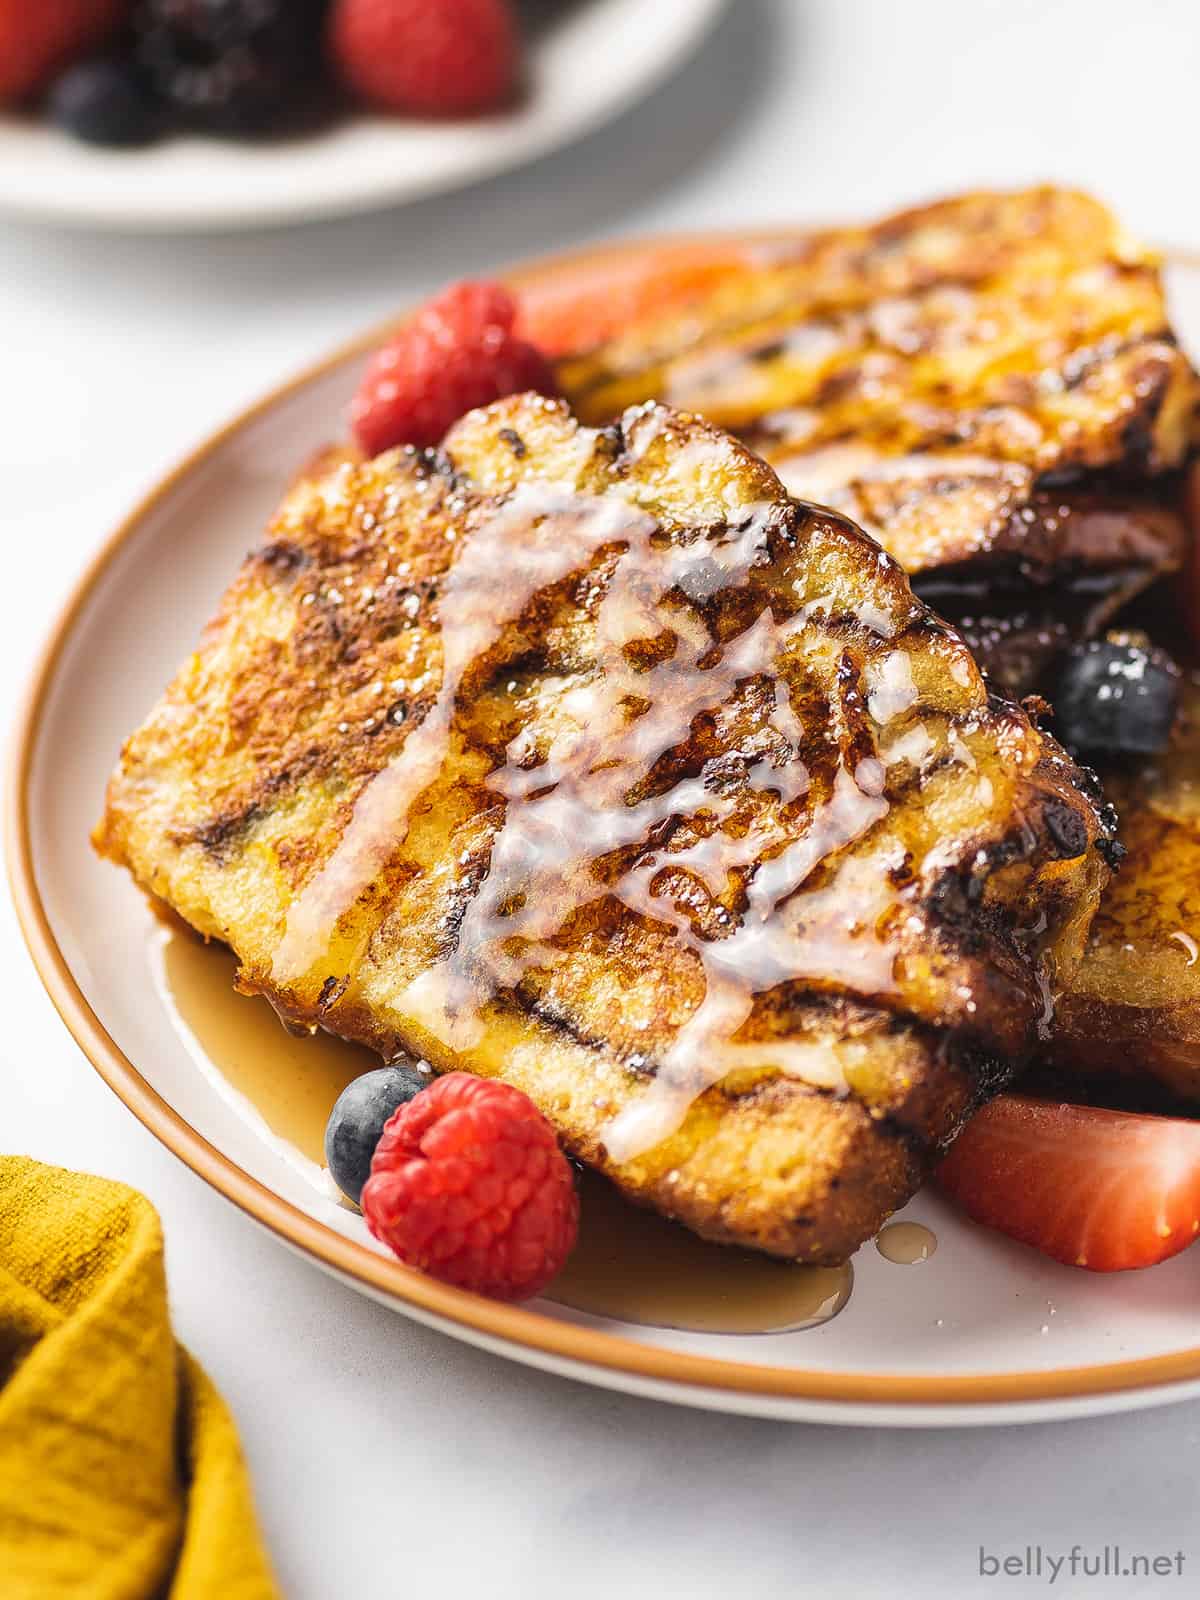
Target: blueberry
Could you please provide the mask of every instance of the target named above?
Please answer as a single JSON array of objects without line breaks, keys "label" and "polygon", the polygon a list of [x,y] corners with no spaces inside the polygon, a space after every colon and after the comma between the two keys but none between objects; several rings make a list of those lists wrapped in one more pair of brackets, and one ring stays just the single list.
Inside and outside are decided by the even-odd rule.
[{"label": "blueberry", "polygon": [[335,1102],[326,1126],[324,1146],[330,1174],[343,1193],[357,1205],[370,1170],[372,1157],[385,1124],[398,1107],[409,1102],[432,1081],[430,1075],[410,1065],[391,1065],[363,1074],[348,1085]]},{"label": "blueberry", "polygon": [[1143,634],[1114,634],[1073,647],[1060,672],[1053,698],[1058,736],[1072,749],[1100,755],[1153,754],[1166,748],[1175,718],[1179,688],[1179,671],[1167,653],[1151,645]]},{"label": "blueberry", "polygon": [[116,58],[100,58],[80,63],[67,70],[50,89],[46,109],[52,121],[73,135],[90,143],[108,146],[138,146],[152,141],[162,129],[159,107],[132,63]]}]

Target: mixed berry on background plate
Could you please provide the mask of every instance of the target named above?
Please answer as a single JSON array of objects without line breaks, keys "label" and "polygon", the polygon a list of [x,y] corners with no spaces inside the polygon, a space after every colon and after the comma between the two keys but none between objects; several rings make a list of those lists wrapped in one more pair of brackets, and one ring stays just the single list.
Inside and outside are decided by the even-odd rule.
[{"label": "mixed berry on background plate", "polygon": [[36,0],[0,0],[0,107],[34,111],[85,142],[112,147],[138,146],[177,132],[251,138],[286,135],[311,128],[356,105],[394,115],[447,119],[485,115],[513,105],[523,88],[525,31],[563,5],[530,7],[511,0]]}]

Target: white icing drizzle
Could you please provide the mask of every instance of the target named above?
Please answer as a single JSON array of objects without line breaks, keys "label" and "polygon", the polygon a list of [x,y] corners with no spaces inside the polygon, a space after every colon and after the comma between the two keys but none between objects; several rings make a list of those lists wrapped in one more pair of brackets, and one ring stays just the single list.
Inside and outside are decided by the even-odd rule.
[{"label": "white icing drizzle", "polygon": [[[361,792],[351,820],[330,858],[291,905],[284,936],[274,955],[272,974],[277,983],[291,982],[303,977],[322,956],[331,928],[367,887],[407,835],[411,805],[438,775],[445,757],[459,687],[468,668],[516,620],[531,594],[572,574],[599,546],[628,535],[633,523],[652,529],[652,520],[614,498],[591,501],[582,514],[577,497],[536,484],[523,485],[491,519],[487,537],[470,539],[447,574],[441,600],[442,686],[435,703],[396,756]],[[505,542],[519,536],[523,583],[508,592],[496,579]]]},{"label": "white icing drizzle", "polygon": [[[404,842],[413,805],[444,768],[463,679],[473,662],[497,645],[537,592],[585,569],[603,547],[619,552],[595,616],[596,659],[587,679],[557,695],[555,732],[547,747],[538,746],[536,722],[516,736],[486,785],[505,805],[484,878],[463,914],[453,951],[396,999],[398,1012],[434,1020],[450,1049],[467,1050],[480,1039],[485,1005],[561,955],[552,942],[577,911],[605,897],[668,928],[702,966],[705,997],[656,1058],[654,1075],[603,1132],[612,1159],[626,1162],[673,1132],[696,1097],[741,1064],[768,1065],[824,1088],[843,1086],[842,1068],[829,1050],[796,1040],[737,1041],[759,994],[801,976],[881,993],[894,988],[894,947],[878,926],[896,900],[879,854],[843,859],[823,886],[803,887],[819,866],[865,835],[886,815],[885,764],[872,755],[835,772],[828,796],[813,806],[799,838],[778,811],[807,792],[811,780],[798,754],[804,735],[780,673],[781,659],[813,614],[833,604],[815,600],[781,621],[767,604],[741,633],[718,643],[696,606],[727,589],[743,587],[766,557],[774,506],[740,507],[720,537],[667,545],[646,512],[612,492],[599,499],[524,484],[473,530],[444,579],[438,605],[444,669],[437,699],[395,758],[363,790],[334,853],[295,899],[272,967],[283,984],[311,975],[327,949],[330,934]],[[657,787],[656,762],[687,740],[698,716],[718,713],[740,687],[767,674],[776,698],[767,725],[778,746],[746,765],[748,786],[773,797],[747,828],[724,830],[746,789],[712,787],[703,772]],[[664,884],[685,870],[716,897],[728,887],[730,873],[753,864],[738,917],[718,906],[726,936],[705,935]],[[917,695],[904,655],[887,655],[871,694],[871,716],[888,723]],[[676,848],[652,842],[673,822],[689,820],[701,834]],[[627,647],[661,640],[670,635],[670,654],[647,667]],[[597,874],[596,863],[632,849],[632,862],[614,879]],[[867,625],[890,637],[888,616],[872,607]]]},{"label": "white icing drizzle", "polygon": [[913,678],[910,658],[903,650],[897,650],[868,665],[866,676],[868,691],[868,709],[873,719],[881,725],[886,725],[911,708],[918,698],[918,690]]},{"label": "white icing drizzle", "polygon": [[[827,856],[859,838],[889,810],[885,799],[864,795],[844,771],[837,772],[833,798],[815,814],[808,832],[776,857],[764,863],[750,885],[742,923],[728,938],[700,946],[707,984],[705,999],[660,1058],[651,1089],[624,1109],[605,1130],[604,1142],[613,1160],[625,1162],[661,1141],[678,1127],[693,1100],[748,1058],[760,1063],[770,1047],[736,1045],[732,1038],[750,1016],[755,995],[799,975],[851,982],[857,986],[885,990],[892,986],[892,950],[861,937],[861,924],[846,929],[847,887],[838,876],[828,888],[805,897],[805,925],[793,932],[775,913]],[[839,1067],[827,1051],[792,1043],[786,1059],[793,1074],[825,1087],[839,1087],[844,1081]],[[621,889],[626,903],[656,915],[648,902],[640,907],[628,888]],[[846,862],[841,872],[867,863]],[[686,941],[686,922],[676,924]]]}]

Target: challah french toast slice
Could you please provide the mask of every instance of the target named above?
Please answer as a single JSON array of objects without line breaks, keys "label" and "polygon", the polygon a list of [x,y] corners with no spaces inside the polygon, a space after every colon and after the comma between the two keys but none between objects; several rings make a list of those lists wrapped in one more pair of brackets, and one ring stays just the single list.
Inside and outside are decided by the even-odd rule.
[{"label": "challah french toast slice", "polygon": [[301,481],[290,493],[173,684],[121,753],[95,843],[199,931],[236,951],[243,992],[266,995],[284,1016],[393,1053],[506,1079],[534,1098],[571,1153],[605,1173],[624,1193],[711,1238],[811,1261],[841,1261],[915,1190],[934,1154],[1034,1043],[1056,988],[1074,965],[1106,874],[1109,819],[1077,768],[1019,707],[990,693],[962,640],[914,597],[898,565],[845,519],[792,501],[769,466],[706,421],[656,405],[638,406],[599,431],[578,425],[564,405],[524,395],[467,415],[434,453],[400,450]]},{"label": "challah french toast slice", "polygon": [[1040,675],[1070,639],[1094,631],[1158,576],[1180,569],[1188,541],[1178,507],[1178,471],[1190,453],[1198,381],[1171,328],[1158,259],[1128,236],[1108,210],[1086,194],[1047,186],[1008,193],[974,192],[900,213],[874,225],[820,231],[767,254],[679,311],[641,319],[608,342],[560,362],[561,388],[584,420],[600,424],[630,403],[655,398],[699,412],[733,431],[773,465],[792,494],[839,509],[876,537],[909,573],[919,594],[961,627],[994,678],[1017,693],[1041,686]]}]

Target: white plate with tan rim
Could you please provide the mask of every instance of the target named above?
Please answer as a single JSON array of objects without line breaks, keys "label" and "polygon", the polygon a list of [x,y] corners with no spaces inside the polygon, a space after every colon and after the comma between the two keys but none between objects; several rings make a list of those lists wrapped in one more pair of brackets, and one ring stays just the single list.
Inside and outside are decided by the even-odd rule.
[{"label": "white plate with tan rim", "polygon": [[86,146],[36,117],[0,114],[0,212],[46,221],[135,230],[232,229],[280,225],[392,205],[473,183],[548,153],[616,117],[675,71],[709,30],[729,0],[577,0],[552,14],[530,37],[527,93],[511,110],[473,120],[432,121],[356,113],[309,137],[259,143],[179,136],[142,150],[118,151]]},{"label": "white plate with tan rim", "polygon": [[[372,1059],[333,1040],[289,1038],[263,1002],[233,995],[231,957],[155,920],[129,879],[94,857],[87,840],[116,750],[160,693],[298,465],[335,435],[371,336],[252,408],[192,455],[130,516],[84,574],[44,653],[18,732],[8,815],[10,871],[19,914],[41,976],[75,1038],[127,1106],[193,1170],[279,1237],[353,1287],[448,1334],[557,1373],[670,1401],[785,1418],[911,1426],[1034,1420],[1120,1410],[1200,1394],[1199,1250],[1147,1271],[1106,1276],[1068,1269],[963,1220],[931,1191],[917,1197],[898,1220],[907,1225],[860,1249],[851,1274],[817,1274],[700,1245],[669,1225],[615,1208],[597,1191],[584,1191],[584,1241],[576,1263],[544,1299],[516,1308],[451,1289],[404,1267],[371,1241],[358,1214],[337,1202],[319,1165],[321,1126],[339,1087]],[[620,274],[645,248],[632,245],[524,269],[513,277],[552,295],[575,275]],[[1200,347],[1200,265],[1174,264],[1170,280],[1177,325]]]}]

